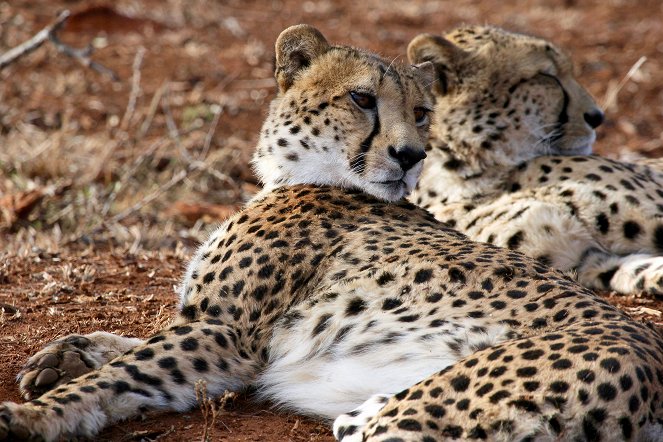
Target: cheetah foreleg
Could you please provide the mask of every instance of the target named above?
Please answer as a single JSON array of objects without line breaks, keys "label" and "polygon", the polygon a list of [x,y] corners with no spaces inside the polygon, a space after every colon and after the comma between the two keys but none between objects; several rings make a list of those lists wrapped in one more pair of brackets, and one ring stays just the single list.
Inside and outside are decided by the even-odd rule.
[{"label": "cheetah foreleg", "polygon": [[22,396],[27,399],[34,399],[49,390],[98,368],[143,342],[141,339],[121,336],[99,331],[85,335],[72,334],[48,344],[29,359],[17,376]]},{"label": "cheetah foreleg", "polygon": [[377,394],[372,396],[365,402],[355,409],[336,418],[333,425],[333,433],[336,439],[342,442],[361,442],[364,427],[384,406],[392,395],[390,394]]},{"label": "cheetah foreleg", "polygon": [[205,383],[208,394],[212,397],[222,394],[225,390],[236,391],[254,379],[260,365],[237,346],[238,339],[234,331],[217,320],[194,322],[171,328],[162,332],[98,369],[77,378],[26,404],[5,403],[0,406],[0,440],[56,440],[63,436],[79,436],[92,437],[107,425],[115,421],[128,418],[150,409],[183,411],[192,407],[196,402],[195,383],[201,379]]},{"label": "cheetah foreleg", "polygon": [[625,294],[642,293],[659,297],[663,295],[663,256],[654,256],[646,254],[637,254],[621,256],[598,253],[587,257],[578,270],[578,279],[580,283],[596,289],[606,289]]}]

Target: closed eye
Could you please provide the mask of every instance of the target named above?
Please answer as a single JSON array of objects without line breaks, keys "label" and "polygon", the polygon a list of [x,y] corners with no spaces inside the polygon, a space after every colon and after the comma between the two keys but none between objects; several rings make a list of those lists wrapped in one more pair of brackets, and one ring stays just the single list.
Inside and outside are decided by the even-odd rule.
[{"label": "closed eye", "polygon": [[368,110],[375,109],[377,104],[375,96],[371,94],[362,92],[352,91],[351,90],[350,95],[352,99],[360,108]]}]

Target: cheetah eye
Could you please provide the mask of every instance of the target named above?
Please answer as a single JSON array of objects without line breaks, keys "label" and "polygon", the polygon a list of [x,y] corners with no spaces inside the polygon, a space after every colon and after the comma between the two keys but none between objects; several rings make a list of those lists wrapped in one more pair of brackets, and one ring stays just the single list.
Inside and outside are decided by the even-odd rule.
[{"label": "cheetah eye", "polygon": [[376,108],[376,97],[370,94],[361,92],[351,91],[350,95],[353,100],[360,108],[368,110]]},{"label": "cheetah eye", "polygon": [[429,114],[430,110],[422,107],[417,107],[415,108],[414,109],[414,113],[416,125],[418,127],[422,127],[428,124],[429,120]]}]

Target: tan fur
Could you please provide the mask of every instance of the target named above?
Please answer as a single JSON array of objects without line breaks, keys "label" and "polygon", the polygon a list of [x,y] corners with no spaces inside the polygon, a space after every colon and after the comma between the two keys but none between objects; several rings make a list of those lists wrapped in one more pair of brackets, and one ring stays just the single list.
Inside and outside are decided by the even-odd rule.
[{"label": "tan fur", "polygon": [[591,97],[574,79],[570,59],[548,41],[488,27],[470,27],[452,31],[445,38],[423,35],[411,41],[408,53],[413,62],[432,61],[437,69],[439,82],[448,86],[435,88],[436,108],[424,171],[411,200],[432,212],[438,219],[478,240],[521,251],[561,270],[573,272],[581,283],[591,288],[614,290],[621,293],[663,294],[663,176],[645,164],[634,165],[593,156],[573,156],[590,153],[595,137],[593,127],[603,119]]},{"label": "tan fur", "polygon": [[[658,429],[663,416],[663,339],[658,331],[636,322],[569,278],[517,252],[474,241],[436,221],[428,212],[408,202],[387,202],[406,190],[374,182],[374,174],[412,171],[420,161],[427,134],[425,115],[415,110],[428,101],[416,67],[393,66],[372,54],[334,46],[311,60],[307,68],[297,61],[280,71],[294,73],[291,84],[279,92],[264,126],[255,162],[258,169],[269,172],[264,163],[276,169],[268,189],[212,233],[191,260],[181,288],[181,307],[173,325],[134,346],[125,339],[104,334],[73,336],[49,345],[22,370],[24,388],[37,398],[25,404],[6,402],[0,406],[0,440],[57,440],[63,437],[93,436],[104,426],[150,409],[185,411],[195,405],[195,383],[204,381],[210,397],[255,385],[262,397],[300,413],[333,419],[377,393],[395,396],[363,432],[359,426],[335,426],[340,439],[364,435],[367,440],[385,440],[396,435],[406,440],[442,440],[453,437],[538,437],[551,434],[571,440],[619,434],[640,437]],[[302,180],[301,170],[307,168],[314,180],[327,179],[353,159],[343,149],[372,152],[352,182],[340,182],[336,186],[278,183],[287,172]],[[37,379],[52,378],[53,371],[67,376],[67,353],[74,353],[76,370],[84,360],[97,365],[67,383],[36,386]],[[321,38],[312,27],[296,27],[284,32],[303,33],[320,44]],[[371,87],[373,100],[355,98],[356,89]],[[346,63],[352,82],[336,76]],[[339,162],[330,168],[328,152],[335,152]],[[132,347],[111,361],[114,352],[123,347]],[[385,401],[372,401],[373,415]],[[98,360],[105,346],[109,350],[106,361]],[[306,136],[316,147],[301,145]],[[345,125],[334,135],[333,124]],[[404,165],[403,153],[414,156]]]}]

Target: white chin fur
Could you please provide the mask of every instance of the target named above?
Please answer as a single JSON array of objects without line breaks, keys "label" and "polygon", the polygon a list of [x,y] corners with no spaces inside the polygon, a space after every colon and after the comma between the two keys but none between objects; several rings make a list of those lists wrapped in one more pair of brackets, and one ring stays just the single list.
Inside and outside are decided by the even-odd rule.
[{"label": "white chin fur", "polygon": [[592,131],[590,136],[575,139],[562,148],[558,149],[559,155],[565,155],[569,156],[574,155],[591,155],[593,151],[593,145],[596,139],[595,131]]},{"label": "white chin fur", "polygon": [[328,185],[336,187],[358,189],[385,201],[397,201],[408,195],[415,187],[423,166],[423,161],[419,162],[406,173],[400,182],[391,184],[383,184],[379,181],[387,181],[394,171],[381,169],[375,173],[369,173],[365,176],[350,171],[345,164],[345,158],[328,155],[320,158],[305,158],[289,167],[287,161],[271,156],[262,157],[254,162],[255,171],[266,189],[270,189],[284,185],[308,184],[317,185]]}]

